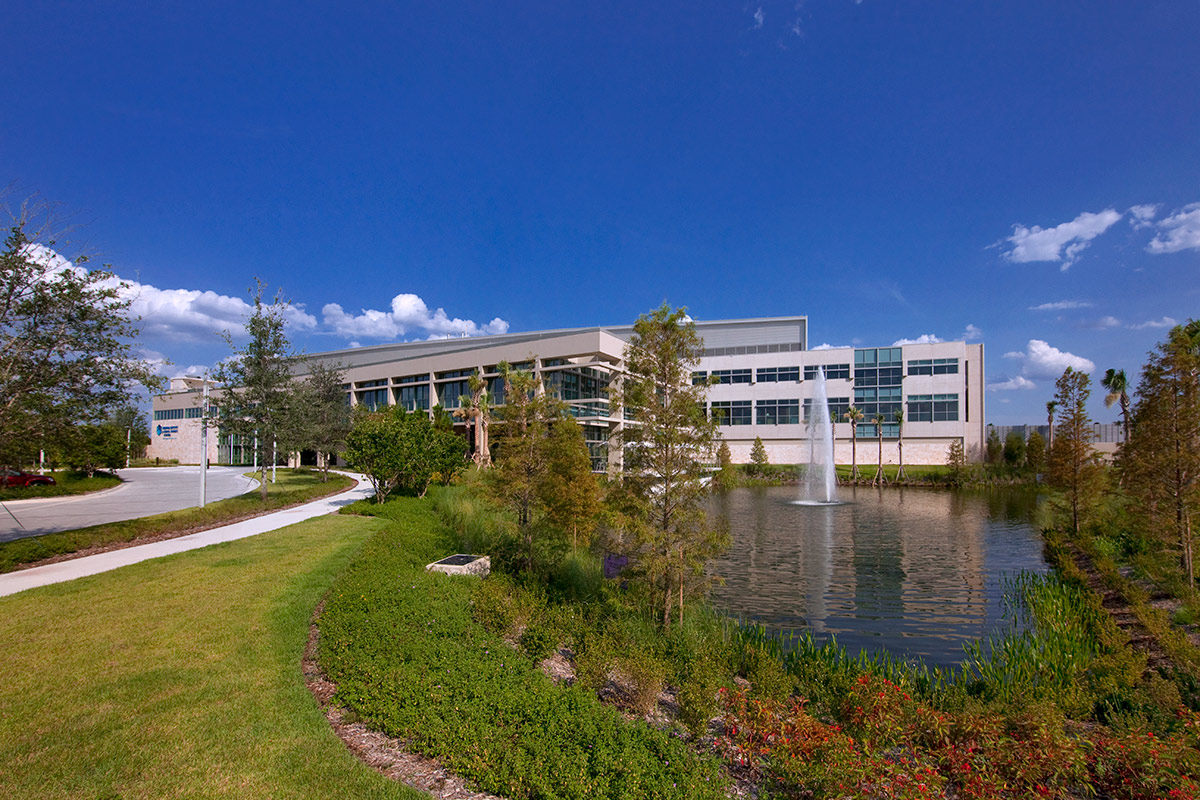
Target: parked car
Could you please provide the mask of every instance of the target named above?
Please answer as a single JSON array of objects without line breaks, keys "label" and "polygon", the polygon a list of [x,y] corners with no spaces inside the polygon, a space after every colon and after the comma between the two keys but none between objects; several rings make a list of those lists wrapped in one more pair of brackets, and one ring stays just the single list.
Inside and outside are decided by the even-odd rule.
[{"label": "parked car", "polygon": [[30,473],[8,469],[0,470],[0,485],[7,487],[47,486],[56,484],[55,479],[50,476]]}]

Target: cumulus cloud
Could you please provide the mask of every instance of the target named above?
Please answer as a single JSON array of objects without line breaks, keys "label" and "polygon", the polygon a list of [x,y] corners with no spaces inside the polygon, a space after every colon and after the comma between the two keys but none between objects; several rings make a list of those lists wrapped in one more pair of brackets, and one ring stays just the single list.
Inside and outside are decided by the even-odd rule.
[{"label": "cumulus cloud", "polygon": [[1090,308],[1094,304],[1084,301],[1067,300],[1063,301],[1049,302],[1035,306],[1031,306],[1028,310],[1037,311],[1051,311]]},{"label": "cumulus cloud", "polygon": [[1032,381],[1019,375],[1011,378],[1001,377],[986,384],[986,389],[992,391],[1001,391],[1024,390],[1035,389],[1037,385]]},{"label": "cumulus cloud", "polygon": [[1135,230],[1151,227],[1153,226],[1152,221],[1158,210],[1161,204],[1139,204],[1131,207],[1128,212],[1130,216],[1130,223]]},{"label": "cumulus cloud", "polygon": [[1154,224],[1159,231],[1146,247],[1147,251],[1154,254],[1173,253],[1189,249],[1200,249],[1200,203],[1192,203]]},{"label": "cumulus cloud", "polygon": [[1004,258],[1016,263],[1038,262],[1042,261],[1061,262],[1061,268],[1064,272],[1077,260],[1090,241],[1100,235],[1122,218],[1122,214],[1110,208],[1098,213],[1083,212],[1074,219],[1051,228],[1044,229],[1036,225],[1029,227],[1019,224],[1014,225],[1014,234],[1005,240],[1013,244],[1012,249],[1004,253]]},{"label": "cumulus cloud", "polygon": [[968,324],[960,337],[965,341],[971,341],[982,338],[983,334],[982,330],[973,324]]},{"label": "cumulus cloud", "polygon": [[815,351],[835,349],[845,349],[851,346],[839,345],[832,345],[828,343],[824,343],[811,348],[810,349]]},{"label": "cumulus cloud", "polygon": [[149,349],[141,349],[140,359],[151,368],[155,374],[162,377],[171,378],[187,376],[201,376],[207,371],[211,370],[211,366],[195,364],[184,366],[173,364],[162,353]]},{"label": "cumulus cloud", "polygon": [[914,339],[910,339],[906,338],[898,340],[892,343],[892,347],[915,344],[924,344],[939,343],[944,340],[932,334],[924,334]]},{"label": "cumulus cloud", "polygon": [[424,333],[430,338],[439,338],[501,334],[507,332],[509,326],[506,321],[497,317],[482,326],[471,320],[449,317],[442,307],[431,311],[423,300],[415,294],[403,293],[392,298],[391,307],[388,311],[364,309],[358,314],[349,314],[337,303],[326,304],[322,310],[323,321],[333,332],[346,338],[393,339],[415,332]]},{"label": "cumulus cloud", "polygon": [[1133,330],[1154,329],[1159,329],[1172,328],[1179,324],[1175,319],[1168,316],[1164,316],[1159,320],[1152,320],[1136,324],[1127,325],[1128,328]]},{"label": "cumulus cloud", "polygon": [[1041,379],[1052,380],[1057,379],[1068,366],[1077,371],[1092,373],[1095,369],[1094,363],[1088,359],[1058,349],[1041,340],[1030,339],[1024,352],[1005,352],[1004,357],[1023,361],[1021,373],[1023,377],[1035,380]]}]

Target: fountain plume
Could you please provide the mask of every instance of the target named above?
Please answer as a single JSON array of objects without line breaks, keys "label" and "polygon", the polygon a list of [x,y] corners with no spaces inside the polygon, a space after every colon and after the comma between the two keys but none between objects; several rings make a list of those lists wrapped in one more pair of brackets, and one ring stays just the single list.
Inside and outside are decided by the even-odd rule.
[{"label": "fountain plume", "polygon": [[836,470],[832,426],[827,396],[825,368],[821,367],[817,372],[807,425],[809,451],[804,483],[804,500],[808,502],[836,503]]}]

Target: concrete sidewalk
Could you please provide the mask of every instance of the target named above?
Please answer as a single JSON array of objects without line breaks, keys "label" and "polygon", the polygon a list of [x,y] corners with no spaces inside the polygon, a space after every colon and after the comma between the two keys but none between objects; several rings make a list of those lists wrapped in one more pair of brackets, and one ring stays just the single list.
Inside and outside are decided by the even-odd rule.
[{"label": "concrete sidewalk", "polygon": [[147,560],[272,531],[315,517],[331,513],[357,500],[372,496],[374,491],[365,476],[354,473],[342,473],[359,481],[355,487],[342,493],[299,506],[201,532],[143,545],[135,546],[0,575],[0,597],[28,589],[99,573]]}]

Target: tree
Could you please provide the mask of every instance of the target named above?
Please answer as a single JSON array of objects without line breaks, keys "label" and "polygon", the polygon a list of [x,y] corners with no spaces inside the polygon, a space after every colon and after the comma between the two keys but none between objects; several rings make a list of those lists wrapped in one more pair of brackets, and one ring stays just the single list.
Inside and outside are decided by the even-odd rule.
[{"label": "tree", "polygon": [[[835,410],[830,409],[831,436],[831,440],[834,446],[834,453],[836,454],[836,448],[837,434],[836,427],[838,419],[838,416]],[[840,482],[840,480],[837,476],[836,463],[836,455],[834,456],[834,463],[829,466],[834,470],[835,482]]]},{"label": "tree", "polygon": [[581,428],[572,416],[565,416],[551,425],[549,435],[545,442],[547,467],[537,494],[548,519],[560,529],[570,531],[572,550],[579,546],[582,532],[585,547],[590,539],[600,507],[599,487],[591,467],[591,460]]},{"label": "tree", "polygon": [[1016,468],[1021,466],[1025,463],[1026,457],[1026,442],[1024,437],[1019,431],[1010,431],[1005,437],[1002,456],[1004,461],[1008,466]]},{"label": "tree", "polygon": [[490,396],[488,392],[488,382],[478,372],[468,377],[468,387],[470,391],[470,398],[467,406],[453,411],[453,415],[464,419],[468,429],[474,427],[474,450],[471,457],[474,463],[482,469],[491,466],[491,457],[489,443],[490,413]]},{"label": "tree", "polygon": [[260,496],[265,503],[268,490],[266,476],[268,461],[274,462],[277,444],[292,444],[295,440],[294,418],[290,417],[296,391],[291,371],[298,359],[285,333],[285,313],[287,306],[278,295],[269,305],[263,301],[264,284],[259,280],[254,294],[253,311],[245,326],[249,339],[244,347],[238,348],[231,333],[226,330],[224,337],[234,355],[220,364],[213,377],[226,388],[221,403],[221,427],[228,433],[256,442],[258,462],[261,470]]},{"label": "tree", "polygon": [[897,428],[898,469],[896,477],[897,482],[901,481],[906,477],[904,468],[903,457],[903,430],[905,418],[903,409],[896,409],[893,415],[896,422]]},{"label": "tree", "polygon": [[675,610],[682,619],[687,595],[705,590],[712,576],[707,569],[709,561],[728,547],[728,531],[711,524],[705,510],[704,462],[711,458],[717,425],[705,416],[706,386],[692,384],[691,374],[703,354],[703,343],[685,309],[672,309],[665,305],[638,318],[624,352],[625,371],[615,391],[615,405],[631,419],[622,429],[624,468],[622,487],[626,517],[637,544],[637,564],[649,587],[663,627],[670,627]]},{"label": "tree", "polygon": [[322,481],[327,483],[329,466],[334,454],[344,447],[345,439],[351,428],[351,410],[346,402],[346,394],[343,386],[344,376],[339,366],[314,361],[309,367],[309,374],[305,381],[296,387],[299,402],[292,405],[298,413],[294,422],[299,432],[298,449],[311,449],[321,455]]},{"label": "tree", "polygon": [[1177,326],[1153,352],[1144,368],[1137,392],[1138,400],[1132,414],[1133,436],[1124,443],[1121,467],[1126,487],[1134,501],[1135,512],[1148,530],[1165,533],[1165,538],[1178,548],[1180,564],[1189,586],[1194,586],[1195,575],[1191,521],[1200,510],[1200,349],[1189,334],[1187,326]]},{"label": "tree", "polygon": [[876,414],[872,419],[872,423],[875,425],[878,444],[878,458],[877,469],[872,481],[872,485],[882,485],[886,483],[883,467],[883,458],[882,453],[884,418],[882,414]]},{"label": "tree", "polygon": [[753,443],[750,455],[752,473],[760,477],[765,477],[767,473],[769,464],[769,459],[763,442],[761,437],[756,437]]},{"label": "tree", "polygon": [[1003,455],[1003,444],[998,433],[994,427],[989,426],[989,430],[985,443],[985,462],[991,465],[999,464]]},{"label": "tree", "polygon": [[1054,435],[1055,413],[1059,402],[1051,400],[1046,403],[1046,408],[1048,416],[1047,455],[1053,445]]},{"label": "tree", "polygon": [[859,477],[856,456],[857,427],[864,417],[863,412],[854,406],[849,406],[848,410],[844,414],[845,418],[850,422],[852,434],[851,436],[852,448],[852,468],[850,478],[852,482]]},{"label": "tree", "polygon": [[1103,468],[1092,444],[1094,433],[1091,420],[1086,409],[1086,403],[1091,391],[1089,374],[1068,367],[1057,381],[1055,401],[1058,410],[1056,433],[1050,453],[1050,484],[1064,491],[1071,518],[1072,531],[1078,533],[1082,521],[1095,503],[1102,488]]},{"label": "tree", "polygon": [[1026,443],[1026,462],[1031,471],[1036,475],[1043,473],[1046,467],[1047,459],[1047,452],[1046,439],[1036,430],[1030,434]]},{"label": "tree", "polygon": [[100,469],[114,471],[124,465],[126,453],[126,429],[109,422],[101,424],[80,425],[68,434],[64,442],[65,459],[71,469],[84,473],[90,478]]},{"label": "tree", "polygon": [[507,362],[501,362],[498,368],[505,386],[505,404],[501,410],[497,436],[496,468],[492,470],[490,485],[494,496],[515,513],[525,569],[532,570],[534,562],[535,532],[535,516],[539,508],[539,491],[550,467],[547,444],[552,424],[563,416],[562,403],[543,391],[539,377],[533,373],[512,368]]},{"label": "tree", "polygon": [[146,415],[133,406],[123,406],[114,411],[108,422],[124,432],[126,447],[126,459],[139,459],[144,457],[146,449],[151,441],[149,426]]},{"label": "tree", "polygon": [[1128,381],[1125,371],[1109,368],[1101,380],[1101,385],[1109,391],[1104,400],[1106,409],[1110,407],[1115,403],[1119,403],[1122,419],[1124,441],[1128,442],[1130,438],[1130,399],[1128,393]]},{"label": "tree", "polygon": [[717,452],[718,472],[714,479],[718,489],[725,490],[735,487],[738,483],[730,449],[727,442],[722,439]]},{"label": "tree", "polygon": [[117,280],[112,271],[88,269],[86,256],[64,257],[55,249],[68,246],[56,242],[54,213],[49,206],[34,199],[26,201],[15,211],[7,208],[12,221],[0,252],[0,459],[19,464],[36,453],[42,441],[51,441],[71,431],[76,424],[99,423],[118,407],[128,404],[135,383],[155,389],[161,382],[146,363],[131,356],[131,342],[138,330],[128,311],[132,301],[126,284]]},{"label": "tree", "polygon": [[465,466],[466,441],[459,435],[436,427],[423,412],[408,413],[402,407],[394,406],[379,412],[357,411],[352,428],[346,438],[345,460],[353,468],[366,474],[375,490],[376,502],[383,503],[392,491],[399,491],[423,497],[435,476],[447,482]]},{"label": "tree", "polygon": [[967,468],[967,463],[964,445],[961,439],[954,439],[950,444],[948,448],[946,464],[950,475],[951,482],[957,485],[961,485]]}]

